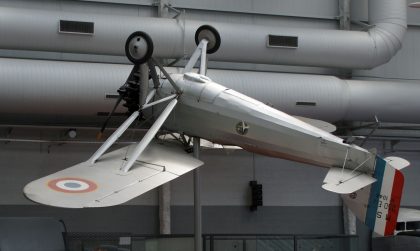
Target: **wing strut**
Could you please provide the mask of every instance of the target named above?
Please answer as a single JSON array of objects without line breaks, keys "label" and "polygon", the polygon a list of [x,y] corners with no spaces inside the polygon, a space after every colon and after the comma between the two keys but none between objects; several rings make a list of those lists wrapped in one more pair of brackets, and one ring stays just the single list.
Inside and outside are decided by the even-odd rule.
[{"label": "wing strut", "polygon": [[92,156],[88,161],[89,163],[93,165],[96,161],[96,160],[102,156],[117,139],[121,136],[134,121],[139,115],[139,111],[135,111],[115,132],[101,145],[101,146]]},{"label": "wing strut", "polygon": [[[176,100],[177,96],[175,94],[150,103],[156,92],[156,89],[154,89],[149,92],[146,99],[146,102],[139,111],[135,111],[114,133],[110,136],[92,156],[88,161],[92,165],[109,149],[128,128],[135,120],[139,115],[141,110],[145,109],[154,105],[165,102],[169,100]],[[160,115],[159,119],[163,115]],[[173,108],[172,106],[171,112]],[[164,119],[162,123],[165,121]]]},{"label": "wing strut", "polygon": [[131,156],[129,158],[127,162],[121,169],[121,171],[126,172],[128,172],[131,167],[154,137],[161,127],[174,108],[178,101],[175,97],[172,100],[167,106],[164,110],[159,116],[153,124],[151,128],[149,129],[140,142],[139,142]]}]

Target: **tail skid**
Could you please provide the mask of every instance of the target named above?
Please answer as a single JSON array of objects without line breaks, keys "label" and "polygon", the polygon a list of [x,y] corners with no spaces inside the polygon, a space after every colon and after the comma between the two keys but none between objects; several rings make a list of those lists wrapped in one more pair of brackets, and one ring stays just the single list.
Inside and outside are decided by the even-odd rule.
[{"label": "tail skid", "polygon": [[353,193],[342,195],[343,201],[355,214],[357,218],[366,224],[371,230],[380,235],[384,236],[393,235],[396,226],[404,182],[403,174],[388,162],[377,155],[373,178],[377,180],[376,182]]}]

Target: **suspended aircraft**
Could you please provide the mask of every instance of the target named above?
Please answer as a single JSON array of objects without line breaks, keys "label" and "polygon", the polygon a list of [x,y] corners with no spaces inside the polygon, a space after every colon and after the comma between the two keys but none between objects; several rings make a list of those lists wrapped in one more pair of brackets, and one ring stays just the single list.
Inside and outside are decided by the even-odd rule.
[{"label": "suspended aircraft", "polygon": [[[376,153],[346,142],[330,133],[335,129],[333,125],[317,120],[291,116],[254,99],[214,82],[206,76],[207,62],[207,54],[216,52],[221,44],[220,34],[213,27],[205,25],[198,28],[195,37],[197,48],[191,56],[182,73],[168,73],[160,63],[153,57],[153,41],[146,33],[139,31],[132,34],[128,37],[125,47],[127,58],[135,64],[126,82],[119,90],[120,96],[113,110],[123,99],[131,115],[101,146],[87,161],[31,182],[25,186],[24,193],[31,200],[46,205],[69,208],[102,207],[117,205],[128,201],[148,191],[174,179],[202,165],[202,161],[192,157],[184,148],[190,144],[186,136],[201,138],[218,144],[238,146],[248,151],[259,154],[330,168],[321,186],[327,190],[341,195],[343,200],[362,222],[379,235],[393,235],[397,220],[404,180],[401,169],[409,165],[408,161],[397,157],[381,158]],[[106,152],[137,118],[149,118],[154,121],[150,128],[138,143],[107,153]],[[179,134],[183,144],[163,142],[155,137],[164,131]],[[139,72],[144,65],[148,65],[151,80],[141,87]],[[198,74],[194,67],[199,61]]]}]

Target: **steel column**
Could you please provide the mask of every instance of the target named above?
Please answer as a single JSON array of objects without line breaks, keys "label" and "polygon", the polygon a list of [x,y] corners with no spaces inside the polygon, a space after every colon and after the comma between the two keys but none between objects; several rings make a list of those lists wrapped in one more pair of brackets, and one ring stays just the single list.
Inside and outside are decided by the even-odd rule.
[{"label": "steel column", "polygon": [[[201,251],[202,249],[202,221],[201,198],[201,188],[200,183],[199,168],[194,169],[194,237],[195,237],[194,241],[195,251]],[[195,158],[199,159],[200,145],[200,138],[194,137],[193,140],[193,153]]]},{"label": "steel column", "polygon": [[170,183],[167,183],[159,187],[159,214],[160,230],[160,234],[171,234],[171,211],[170,213],[171,207],[171,196]]}]

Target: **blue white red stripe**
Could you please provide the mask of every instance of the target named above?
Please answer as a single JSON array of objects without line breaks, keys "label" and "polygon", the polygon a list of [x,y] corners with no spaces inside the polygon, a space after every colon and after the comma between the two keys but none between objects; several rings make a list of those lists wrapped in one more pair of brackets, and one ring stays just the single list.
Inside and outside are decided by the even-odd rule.
[{"label": "blue white red stripe", "polygon": [[373,183],[371,187],[367,211],[365,218],[365,224],[376,233],[383,235],[393,235],[398,215],[398,211],[400,203],[404,179],[402,174],[383,159],[377,156],[375,166],[374,177],[378,182]]}]

